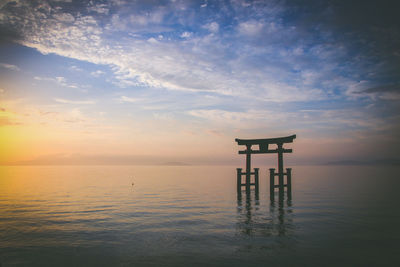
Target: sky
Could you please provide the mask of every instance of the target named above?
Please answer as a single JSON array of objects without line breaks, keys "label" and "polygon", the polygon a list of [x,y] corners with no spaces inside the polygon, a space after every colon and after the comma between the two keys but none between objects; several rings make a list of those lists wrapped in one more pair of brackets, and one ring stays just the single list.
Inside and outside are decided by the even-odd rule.
[{"label": "sky", "polygon": [[369,161],[399,159],[400,135],[400,22],[396,1],[316,1],[312,0],[264,1],[181,1],[177,0],[163,1],[86,1],[62,0],[44,1],[2,0],[0,8],[0,164],[154,164],[176,161],[191,164],[223,164],[242,162],[234,138],[262,138],[297,135],[294,143],[287,146],[294,149],[294,154],[284,156],[295,164],[321,164],[334,161],[353,160]]}]

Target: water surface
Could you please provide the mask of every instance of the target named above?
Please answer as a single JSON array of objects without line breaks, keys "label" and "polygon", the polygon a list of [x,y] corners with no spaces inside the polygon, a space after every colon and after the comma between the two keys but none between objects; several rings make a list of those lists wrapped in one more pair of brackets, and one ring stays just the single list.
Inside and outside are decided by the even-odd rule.
[{"label": "water surface", "polygon": [[252,191],[250,195],[243,193],[241,199],[236,192],[236,166],[112,166],[0,166],[0,261],[3,266],[202,266],[258,266],[263,265],[278,266],[398,266],[400,262],[399,250],[400,238],[399,190],[400,186],[399,167],[349,166],[297,166],[293,167],[293,200],[270,204],[266,167],[261,170],[259,195]]}]

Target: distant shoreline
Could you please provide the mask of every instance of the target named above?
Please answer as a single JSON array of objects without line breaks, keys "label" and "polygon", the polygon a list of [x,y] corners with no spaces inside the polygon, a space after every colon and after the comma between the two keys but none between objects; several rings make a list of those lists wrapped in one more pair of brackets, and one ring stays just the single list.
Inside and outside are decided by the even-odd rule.
[{"label": "distant shoreline", "polygon": [[[24,162],[4,163],[0,163],[0,166],[144,166],[185,167],[208,166],[227,166],[238,167],[242,166],[243,162],[233,163],[200,163],[196,164],[176,161],[178,162],[145,163],[118,163],[94,162],[90,163],[68,162],[45,162],[41,163],[35,162]],[[400,160],[394,159],[388,160],[382,160],[360,161],[348,160],[338,161],[324,162],[320,163],[312,162],[304,163],[300,162],[289,162],[285,165],[289,167],[292,166],[400,166]],[[268,167],[272,163],[254,163],[254,166]]]}]

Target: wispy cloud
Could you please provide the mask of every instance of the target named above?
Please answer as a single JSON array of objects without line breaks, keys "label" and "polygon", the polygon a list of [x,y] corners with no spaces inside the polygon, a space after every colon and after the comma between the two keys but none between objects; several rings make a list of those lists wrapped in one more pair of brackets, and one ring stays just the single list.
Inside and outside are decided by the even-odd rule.
[{"label": "wispy cloud", "polygon": [[75,84],[68,83],[65,77],[60,76],[52,78],[53,77],[43,77],[35,76],[34,79],[38,81],[48,81],[56,83],[60,85],[60,86],[72,88],[77,88],[79,87]]},{"label": "wispy cloud", "polygon": [[95,4],[91,3],[87,9],[89,11],[95,12],[101,14],[108,14],[109,12],[109,6],[106,4]]},{"label": "wispy cloud", "polygon": [[264,25],[262,22],[253,20],[252,21],[248,21],[242,22],[238,25],[238,32],[244,35],[251,36],[255,36],[259,34],[260,34],[264,27]]},{"label": "wispy cloud", "polygon": [[81,72],[83,71],[83,69],[75,65],[72,66],[71,67],[70,65],[69,70]]},{"label": "wispy cloud", "polygon": [[0,116],[0,127],[5,126],[7,126],[20,125],[21,123],[13,121],[9,118],[8,117]]},{"label": "wispy cloud", "polygon": [[134,103],[139,101],[140,99],[128,97],[126,96],[121,96],[119,99],[120,102]]},{"label": "wispy cloud", "polygon": [[219,25],[218,23],[214,21],[215,22],[208,23],[203,26],[203,28],[207,29],[208,30],[213,33],[217,33],[219,30]]},{"label": "wispy cloud", "polygon": [[67,104],[82,105],[88,105],[95,104],[96,102],[92,100],[73,100],[58,98],[56,98],[53,100],[59,103]]},{"label": "wispy cloud", "polygon": [[212,135],[219,136],[223,136],[223,133],[221,131],[213,129],[209,129],[208,131],[207,129],[207,133]]},{"label": "wispy cloud", "polygon": [[358,83],[357,85],[351,88],[348,93],[353,95],[356,96],[368,96],[372,98],[379,98],[387,100],[400,100],[400,83],[385,84],[377,86],[371,86],[370,84],[366,83]]},{"label": "wispy cloud", "polygon": [[0,63],[0,67],[15,71],[20,71],[20,68],[15,65],[3,63]]},{"label": "wispy cloud", "polygon": [[90,73],[90,74],[95,77],[100,77],[100,76],[105,74],[105,72],[100,70],[97,70]]}]

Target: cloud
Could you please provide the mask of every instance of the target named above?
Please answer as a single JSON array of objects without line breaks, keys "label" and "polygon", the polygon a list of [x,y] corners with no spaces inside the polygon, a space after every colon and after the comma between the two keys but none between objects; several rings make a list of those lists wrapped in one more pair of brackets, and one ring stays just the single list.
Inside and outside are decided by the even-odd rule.
[{"label": "cloud", "polygon": [[251,109],[244,111],[232,111],[217,109],[195,109],[187,112],[189,115],[203,119],[215,125],[233,127],[259,128],[267,127],[267,124],[263,125],[263,122],[267,123],[268,122],[270,126],[275,125],[281,121],[285,121],[289,124],[293,119],[294,114],[288,113],[280,113],[279,111],[267,110],[261,110]]},{"label": "cloud", "polygon": [[119,99],[120,102],[134,103],[138,101],[140,100],[136,98],[133,98],[125,96],[121,96]]},{"label": "cloud", "polygon": [[11,64],[1,63],[0,62],[0,67],[15,71],[20,71],[20,68],[16,66]]},{"label": "cloud", "polygon": [[219,30],[219,24],[216,22],[212,22],[210,23],[209,23],[203,26],[203,28],[207,29],[208,30],[213,33],[217,33]]},{"label": "cloud", "polygon": [[241,34],[249,36],[255,36],[259,34],[260,34],[264,27],[264,25],[262,22],[251,20],[252,21],[241,22],[238,26],[238,32]]},{"label": "cloud", "polygon": [[0,116],[0,127],[3,126],[8,126],[17,125],[21,125],[19,124],[21,123],[12,121],[7,117]]},{"label": "cloud", "polygon": [[101,14],[108,14],[109,12],[109,7],[105,4],[97,4],[90,6],[86,9],[89,11],[91,11]]},{"label": "cloud", "polygon": [[56,14],[55,13],[54,18],[57,20],[61,22],[68,23],[72,23],[76,20],[75,19],[71,14],[67,13],[59,13],[61,14]]},{"label": "cloud", "polygon": [[240,111],[233,111],[218,109],[194,109],[187,112],[188,115],[193,116],[192,122],[198,122],[216,129],[224,129],[224,131],[233,132],[237,129],[241,129],[242,134],[258,132],[268,132],[272,135],[277,135],[291,133],[300,133],[311,138],[314,136],[323,136],[333,138],[345,138],[352,140],[362,138],[369,135],[394,131],[399,131],[394,129],[395,121],[398,121],[398,116],[387,116],[385,120],[371,112],[368,108],[362,109],[358,107],[354,107],[343,109],[329,109],[326,107],[318,109],[306,109],[292,112],[278,106],[268,109],[260,110],[256,108]]},{"label": "cloud", "polygon": [[173,114],[169,113],[162,112],[162,113],[157,112],[153,112],[153,117],[158,120],[161,121],[165,121],[170,122],[174,121],[174,117]]},{"label": "cloud", "polygon": [[346,92],[346,94],[353,98],[368,97],[372,99],[395,100],[400,100],[400,84],[396,83],[376,85],[374,86],[371,82],[363,80],[355,83],[350,84]]},{"label": "cloud", "polygon": [[66,81],[65,77],[57,76],[59,77],[55,77],[55,79],[57,82],[57,83],[61,84],[65,84],[66,82]]},{"label": "cloud", "polygon": [[373,93],[390,92],[400,92],[400,84],[386,84],[382,85],[365,89],[364,88],[363,92],[368,93]]},{"label": "cloud", "polygon": [[[300,101],[323,98],[323,92],[313,84],[299,83],[294,75],[289,73],[282,81],[278,80],[282,68],[278,65],[268,64],[268,67],[260,68],[257,62],[252,62],[251,58],[262,61],[271,53],[276,55],[275,51],[271,51],[265,54],[258,49],[248,51],[249,45],[238,39],[238,47],[230,47],[232,38],[237,38],[234,33],[220,31],[220,27],[217,21],[210,22],[204,26],[199,23],[198,28],[206,28],[215,35],[201,35],[197,36],[188,31],[181,32],[177,37],[182,37],[185,41],[180,43],[181,39],[167,38],[159,38],[160,32],[155,36],[148,37],[148,33],[153,32],[143,26],[159,27],[165,25],[165,14],[170,14],[173,23],[186,24],[185,12],[190,12],[184,7],[177,12],[173,7],[162,7],[154,6],[147,13],[139,10],[127,18],[124,12],[110,16],[108,20],[101,21],[94,15],[84,14],[74,15],[74,21],[67,19],[60,20],[60,16],[65,18],[69,17],[62,10],[54,9],[51,14],[41,14],[29,7],[24,11],[26,16],[31,18],[32,24],[23,28],[24,45],[35,48],[45,54],[53,53],[64,56],[99,64],[111,65],[115,71],[117,82],[122,87],[143,86],[190,92],[214,92],[218,94],[242,96],[257,95],[270,101]],[[239,27],[243,33],[253,35],[270,25],[254,20],[239,22]],[[123,30],[132,38],[126,38],[115,41],[113,35]],[[147,35],[130,35],[136,34],[135,25],[142,25],[142,30],[147,30]],[[4,16],[15,24],[14,16]],[[38,20],[41,15],[46,16],[46,20]],[[274,90],[279,87],[279,94]],[[295,88],[294,83],[300,85]]]},{"label": "cloud", "polygon": [[398,92],[388,92],[384,93],[379,96],[381,99],[388,100],[396,100],[396,101],[400,100],[400,93]]},{"label": "cloud", "polygon": [[75,65],[72,66],[71,67],[70,65],[69,70],[74,71],[80,72],[84,70],[83,69]]},{"label": "cloud", "polygon": [[190,38],[193,34],[194,33],[188,32],[184,32],[181,34],[181,38]]},{"label": "cloud", "polygon": [[54,77],[56,78],[48,77],[43,77],[35,76],[34,79],[40,81],[48,81],[56,83],[60,85],[60,86],[72,88],[77,88],[79,87],[75,84],[68,83],[65,77],[60,76]]},{"label": "cloud", "polygon": [[[359,43],[360,37],[370,38],[367,33],[352,27],[345,35],[335,30],[340,22],[339,17],[346,17],[339,5],[334,2],[329,5],[312,5],[304,7],[297,3],[287,6],[279,2],[252,2],[234,1],[225,5],[216,5],[215,9],[199,7],[199,3],[154,3],[150,5],[123,1],[101,2],[92,1],[88,3],[74,3],[74,8],[68,10],[61,5],[47,5],[43,1],[44,8],[39,8],[37,3],[27,4],[22,2],[16,7],[6,4],[1,12],[0,23],[16,32],[23,38],[17,42],[35,48],[45,54],[53,53],[63,56],[99,64],[110,65],[115,72],[113,83],[123,87],[144,87],[194,93],[212,92],[220,95],[253,98],[274,102],[311,101],[334,98],[338,95],[353,97],[351,86],[359,80],[371,81],[373,72],[383,77],[375,63],[381,58],[391,62],[384,51],[377,56],[370,51],[383,51],[373,49],[373,42],[369,42],[372,48],[364,51],[354,47],[368,47]],[[392,36],[396,43],[398,30],[392,28],[385,32],[381,24],[377,33],[371,36]],[[370,25],[361,15],[357,13],[356,18]],[[395,73],[397,68],[392,68],[390,77],[399,77]],[[26,18],[29,23],[20,23],[19,17]],[[394,47],[387,47],[386,51],[395,52]],[[199,14],[198,8],[207,13]],[[374,18],[372,23],[380,23]],[[358,60],[349,61],[350,57]]]},{"label": "cloud", "polygon": [[[88,119],[88,117],[82,112],[80,108],[76,107],[71,108],[71,106],[66,106],[62,107],[62,111],[56,111],[58,110],[53,108],[57,106],[51,105],[52,110],[43,110],[42,108],[38,108],[34,107],[26,108],[25,111],[29,113],[29,123],[35,123],[40,125],[44,124],[49,126],[54,125],[58,127],[64,123],[82,123],[87,122],[83,125],[86,127],[90,125],[89,121],[92,122],[97,119],[92,117],[93,118]],[[63,100],[61,102],[68,104],[72,102]],[[76,104],[74,102],[71,104]]]},{"label": "cloud", "polygon": [[95,104],[96,102],[92,100],[71,100],[59,98],[56,98],[53,100],[59,103],[67,104],[82,105],[86,105]]},{"label": "cloud", "polygon": [[97,70],[90,73],[90,74],[95,77],[100,77],[101,75],[105,74],[105,72],[100,70]]},{"label": "cloud", "polygon": [[223,133],[221,131],[213,129],[209,129],[208,131],[207,129],[207,133],[211,135],[218,136],[223,136]]}]

